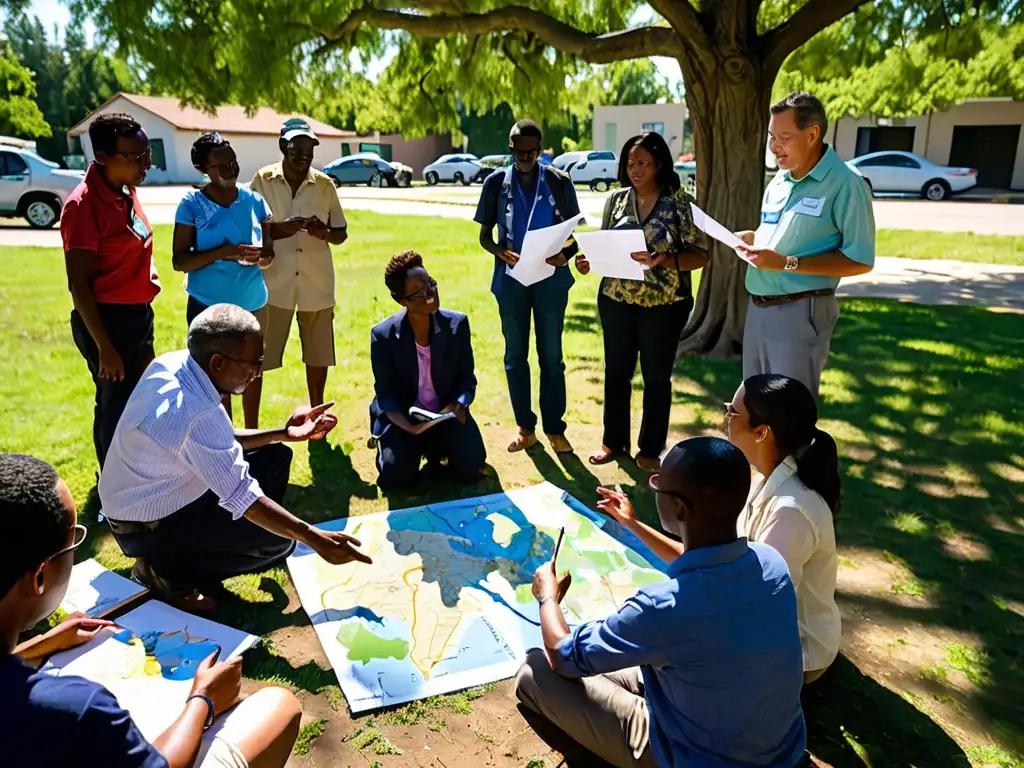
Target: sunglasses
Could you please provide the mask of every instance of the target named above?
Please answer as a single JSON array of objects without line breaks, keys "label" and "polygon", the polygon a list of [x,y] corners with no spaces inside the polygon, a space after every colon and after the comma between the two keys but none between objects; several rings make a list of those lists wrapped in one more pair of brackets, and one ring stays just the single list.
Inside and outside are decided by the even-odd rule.
[{"label": "sunglasses", "polygon": [[85,540],[87,533],[87,527],[82,524],[75,524],[74,529],[73,544],[61,550],[47,558],[43,563],[48,563],[76,550]]},{"label": "sunglasses", "polygon": [[693,506],[687,496],[680,492],[664,490],[658,486],[659,473],[655,473],[650,476],[648,483],[650,489],[657,495],[661,495],[668,496],[675,499],[688,506]]}]

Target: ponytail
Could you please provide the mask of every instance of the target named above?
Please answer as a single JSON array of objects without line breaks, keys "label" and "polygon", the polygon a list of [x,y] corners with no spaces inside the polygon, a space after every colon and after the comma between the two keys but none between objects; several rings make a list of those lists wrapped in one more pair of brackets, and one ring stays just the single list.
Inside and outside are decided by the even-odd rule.
[{"label": "ponytail", "polygon": [[744,381],[744,403],[749,413],[750,428],[766,425],[770,428],[780,457],[794,456],[797,466],[797,475],[805,486],[819,494],[835,516],[839,511],[841,503],[841,482],[838,469],[838,448],[832,436],[817,427],[817,406],[809,390],[800,381],[777,374],[758,374]]},{"label": "ponytail", "polygon": [[838,470],[838,451],[836,443],[830,434],[814,427],[811,443],[798,449],[792,453],[797,465],[797,475],[808,488],[818,493],[824,500],[832,512],[833,517],[837,516],[841,507],[841,482]]}]

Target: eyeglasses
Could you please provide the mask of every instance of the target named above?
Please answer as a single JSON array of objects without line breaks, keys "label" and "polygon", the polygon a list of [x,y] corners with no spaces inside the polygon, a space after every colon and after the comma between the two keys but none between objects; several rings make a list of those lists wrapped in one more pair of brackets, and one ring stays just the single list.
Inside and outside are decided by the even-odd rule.
[{"label": "eyeglasses", "polygon": [[47,558],[43,563],[49,563],[77,549],[85,540],[87,533],[87,527],[82,524],[75,524],[74,529],[73,544],[61,550]]},{"label": "eyeglasses", "polygon": [[731,402],[727,402],[723,404],[725,411],[725,417],[726,421],[731,421],[735,417],[741,415],[733,406]]},{"label": "eyeglasses", "polygon": [[151,161],[152,155],[152,148],[148,147],[145,151],[140,153],[122,152],[115,152],[111,154],[123,157],[128,163],[138,165],[144,161],[148,162]]},{"label": "eyeglasses", "polygon": [[423,288],[405,296],[401,297],[404,300],[417,300],[422,298],[426,298],[429,294],[433,293],[436,289],[438,285],[437,281],[432,278],[428,278]]},{"label": "eyeglasses", "polygon": [[262,368],[264,361],[264,357],[262,356],[255,361],[251,360],[238,359],[221,353],[222,357],[235,363],[241,365],[245,365],[257,368]]},{"label": "eyeglasses", "polygon": [[526,161],[537,158],[540,154],[540,149],[520,150],[513,148],[512,147],[511,152],[515,157],[515,158],[522,161]]},{"label": "eyeglasses", "polygon": [[659,477],[659,473],[654,473],[649,479],[649,488],[657,495],[665,495],[673,498],[688,506],[693,506],[687,496],[680,492],[664,490],[657,486]]},{"label": "eyeglasses", "polygon": [[220,175],[230,177],[237,176],[240,170],[239,164],[236,159],[228,163],[216,164],[210,164],[206,166],[206,170],[216,169]]}]

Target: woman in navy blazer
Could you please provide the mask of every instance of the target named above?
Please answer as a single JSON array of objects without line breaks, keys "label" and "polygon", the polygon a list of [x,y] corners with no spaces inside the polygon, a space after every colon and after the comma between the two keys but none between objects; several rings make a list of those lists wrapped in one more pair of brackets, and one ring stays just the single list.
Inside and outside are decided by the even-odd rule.
[{"label": "woman in navy blazer", "polygon": [[[372,430],[378,441],[378,485],[382,488],[406,487],[416,480],[423,457],[436,464],[446,459],[450,473],[464,480],[478,479],[487,457],[480,431],[468,409],[475,396],[476,381],[468,318],[464,313],[439,308],[437,284],[424,268],[421,255],[411,251],[392,257],[385,270],[385,282],[393,298],[403,309],[375,326],[371,332],[371,360],[374,379],[375,397],[370,407]],[[455,417],[442,422],[420,423],[409,417],[409,409],[414,406],[436,413],[454,412]]]}]

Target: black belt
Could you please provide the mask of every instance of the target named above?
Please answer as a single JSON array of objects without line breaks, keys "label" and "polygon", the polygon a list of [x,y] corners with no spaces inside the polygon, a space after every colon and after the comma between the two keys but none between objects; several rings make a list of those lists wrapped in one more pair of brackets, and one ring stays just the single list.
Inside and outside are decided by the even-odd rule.
[{"label": "black belt", "polygon": [[833,289],[819,289],[790,294],[766,296],[751,295],[751,299],[754,305],[759,308],[767,308],[787,304],[807,298],[812,298],[834,296],[835,292]]}]

